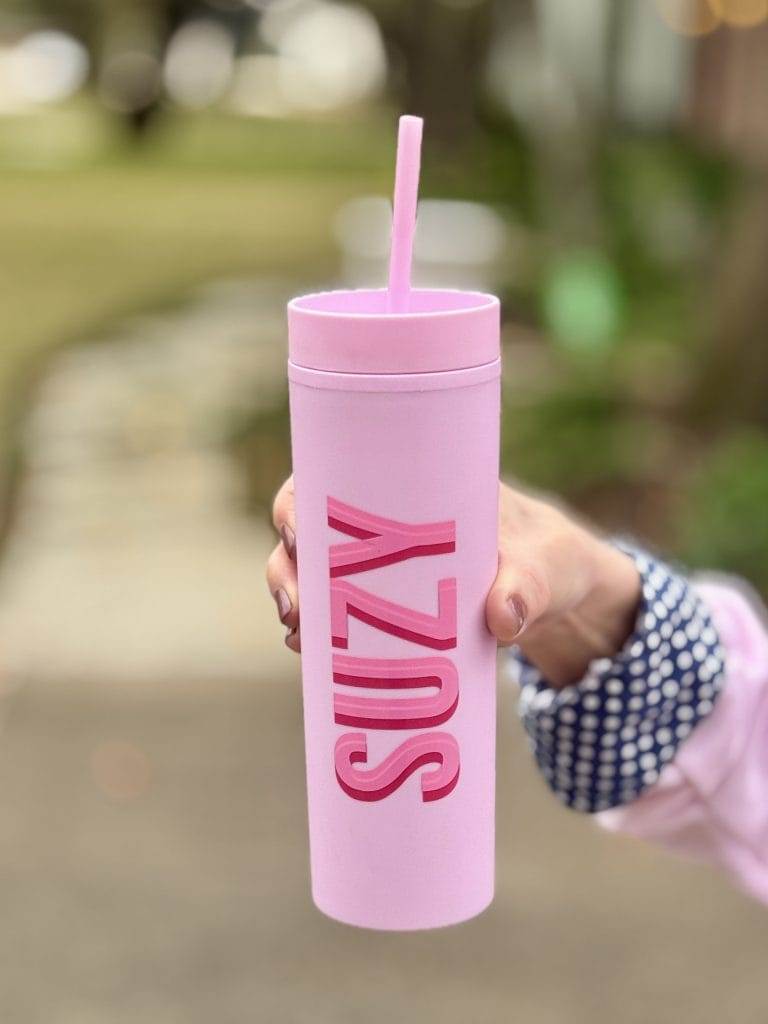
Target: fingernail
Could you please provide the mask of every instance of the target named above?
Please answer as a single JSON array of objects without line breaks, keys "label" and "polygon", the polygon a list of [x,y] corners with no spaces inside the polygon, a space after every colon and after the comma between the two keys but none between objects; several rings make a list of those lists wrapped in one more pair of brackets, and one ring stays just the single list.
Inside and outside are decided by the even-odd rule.
[{"label": "fingernail", "polygon": [[273,594],[278,610],[279,617],[281,622],[284,622],[292,608],[292,603],[287,593],[284,588],[280,588]]},{"label": "fingernail", "polygon": [[507,600],[507,606],[512,620],[514,624],[514,631],[513,635],[516,637],[522,632],[525,627],[527,615],[527,611],[524,601],[517,595],[512,595]]},{"label": "fingernail", "polygon": [[287,630],[284,640],[285,644],[290,647],[289,641],[293,640],[296,636],[297,632],[297,626]]},{"label": "fingernail", "polygon": [[283,524],[280,529],[280,535],[286,551],[291,559],[294,559],[296,539],[294,531],[289,525]]}]

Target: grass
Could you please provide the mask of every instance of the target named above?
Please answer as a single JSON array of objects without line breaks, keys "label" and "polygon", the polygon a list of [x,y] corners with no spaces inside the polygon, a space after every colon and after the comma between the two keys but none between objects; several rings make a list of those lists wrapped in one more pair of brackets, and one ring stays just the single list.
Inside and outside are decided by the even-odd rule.
[{"label": "grass", "polygon": [[254,180],[240,173],[179,175],[163,168],[137,165],[52,173],[2,175],[0,254],[4,271],[0,292],[4,325],[0,363],[0,395],[13,368],[24,357],[102,328],[107,322],[137,309],[165,302],[204,280],[233,273],[272,275],[306,273],[309,268],[328,267],[334,258],[329,244],[329,221],[346,190],[333,183],[292,182],[269,178]]},{"label": "grass", "polygon": [[60,345],[99,334],[128,314],[176,302],[202,282],[225,276],[291,276],[312,282],[332,274],[335,259],[330,220],[344,198],[373,187],[389,153],[366,143],[361,124],[272,124],[224,116],[173,117],[167,113],[141,146],[130,145],[94,103],[82,101],[70,107],[0,121],[0,303],[3,329],[0,338],[0,422],[7,456],[14,421],[26,394],[25,384],[51,351]]}]

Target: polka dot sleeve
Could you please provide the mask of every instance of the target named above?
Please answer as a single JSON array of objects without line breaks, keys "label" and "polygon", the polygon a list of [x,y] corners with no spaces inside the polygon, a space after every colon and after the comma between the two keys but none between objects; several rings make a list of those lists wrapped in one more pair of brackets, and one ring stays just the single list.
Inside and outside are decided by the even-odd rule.
[{"label": "polka dot sleeve", "polygon": [[570,808],[593,813],[628,803],[656,782],[664,766],[673,759],[680,744],[712,710],[722,684],[724,664],[719,638],[706,608],[683,577],[649,555],[623,544],[618,545],[634,559],[642,580],[642,596],[635,631],[616,658],[595,660],[580,683],[556,691],[516,649],[512,659],[521,688],[519,711],[540,770],[557,797]]}]

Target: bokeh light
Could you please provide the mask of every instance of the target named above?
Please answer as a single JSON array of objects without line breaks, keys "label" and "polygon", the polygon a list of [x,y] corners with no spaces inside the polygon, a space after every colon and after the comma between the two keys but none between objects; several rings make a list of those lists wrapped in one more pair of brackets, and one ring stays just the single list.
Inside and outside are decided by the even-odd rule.
[{"label": "bokeh light", "polygon": [[262,117],[284,117],[293,113],[293,107],[288,103],[281,87],[281,75],[282,59],[274,54],[246,54],[235,60],[233,79],[228,99],[230,107],[239,114]]},{"label": "bokeh light", "polygon": [[[509,232],[503,217],[489,205],[475,202],[451,200],[426,199],[419,202],[414,252],[414,281],[421,286],[466,286],[469,281],[473,287],[488,288],[493,286],[495,269],[507,249]],[[383,196],[361,196],[348,201],[339,209],[334,219],[334,235],[342,253],[344,277],[359,285],[384,284],[390,248],[391,201]]]},{"label": "bokeh light", "polygon": [[234,40],[230,32],[217,22],[209,19],[196,19],[181,26],[172,37],[168,46],[163,71],[163,81],[169,96],[181,106],[193,109],[202,109],[212,105],[222,98],[232,79],[234,64]]},{"label": "bokeh light", "polygon": [[717,28],[721,20],[707,0],[656,0],[656,6],[662,18],[672,30],[686,36],[699,36],[707,34]]},{"label": "bokeh light", "polygon": [[714,13],[730,26],[746,28],[756,26],[768,17],[768,0],[708,0]]},{"label": "bokeh light", "polygon": [[383,259],[388,255],[392,212],[390,202],[385,196],[360,196],[347,201],[338,211],[334,219],[334,234],[337,242],[343,251],[362,259]]},{"label": "bokeh light", "polygon": [[278,0],[265,11],[261,31],[264,41],[275,49],[280,59],[276,69],[281,93],[286,103],[297,109],[322,111],[357,102],[376,95],[382,89],[386,75],[386,58],[379,28],[373,16],[361,7],[309,0]]},{"label": "bokeh light", "polygon": [[151,783],[152,774],[150,761],[146,753],[136,745],[119,739],[112,739],[101,742],[94,750],[91,757],[91,770],[94,781],[104,794],[116,801],[132,801],[145,794]]},{"label": "bokeh light", "polygon": [[452,262],[464,264],[489,264],[501,258],[506,240],[505,226],[500,216],[488,205],[476,202],[432,199],[424,202],[420,206],[415,247],[416,258],[429,262]]},{"label": "bokeh light", "polygon": [[568,350],[584,353],[604,350],[616,337],[620,325],[621,311],[620,287],[614,268],[600,253],[587,250],[561,257],[554,264],[545,280],[543,301],[545,322],[554,339]]},{"label": "bokeh light", "polygon": [[79,90],[87,78],[89,67],[89,58],[86,48],[72,36],[58,30],[46,30],[29,34],[16,45],[6,52],[5,82],[6,88],[20,103],[39,104],[57,102],[67,99]]}]

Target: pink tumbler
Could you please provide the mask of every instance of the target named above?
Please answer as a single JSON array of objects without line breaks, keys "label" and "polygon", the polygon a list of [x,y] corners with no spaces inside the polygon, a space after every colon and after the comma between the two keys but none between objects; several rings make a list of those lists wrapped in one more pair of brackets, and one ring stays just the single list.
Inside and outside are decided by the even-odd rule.
[{"label": "pink tumbler", "polygon": [[[289,373],[301,623],[302,663],[312,888],[316,905],[329,916],[350,924],[392,931],[449,925],[476,915],[492,901],[494,878],[495,698],[495,643],[485,624],[484,605],[497,565],[499,395],[499,303],[495,296],[472,292],[410,289],[405,271],[405,288],[384,290],[326,292],[297,298],[289,303]],[[405,188],[402,151],[398,158],[398,188]],[[405,134],[417,119],[403,119],[400,146]],[[398,228],[397,188],[393,248]]]}]

